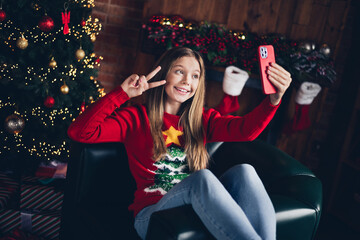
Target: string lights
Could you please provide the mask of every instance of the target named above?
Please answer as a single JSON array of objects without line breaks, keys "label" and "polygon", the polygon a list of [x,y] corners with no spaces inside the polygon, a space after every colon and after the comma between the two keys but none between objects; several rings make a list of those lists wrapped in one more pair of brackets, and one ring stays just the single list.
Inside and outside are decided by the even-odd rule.
[{"label": "string lights", "polygon": [[[37,145],[33,143],[39,142],[34,138],[32,140],[30,146],[22,140],[24,135],[17,133],[9,136],[9,135],[2,131],[0,131],[0,135],[4,138],[2,142],[4,143],[3,149],[8,151],[12,150],[10,146],[6,144],[10,139],[15,142],[15,147],[24,149],[28,151],[30,155],[34,155],[41,158],[46,157],[49,161],[54,155],[59,156],[63,156],[67,153],[66,157],[68,157],[68,153],[67,145],[65,141],[61,144],[59,146],[52,144],[40,141]],[[55,122],[56,118],[62,118],[60,120],[73,119],[73,115],[68,108],[62,109],[54,109],[48,113],[40,107],[36,107],[32,109],[30,116],[39,118],[44,126],[55,126]],[[16,106],[16,104],[11,102],[9,97],[7,102],[0,101],[0,110],[3,108]],[[17,114],[23,118],[24,118],[27,123],[29,120],[29,115],[26,110],[23,114],[21,114],[15,110],[13,114]],[[0,155],[2,152],[0,149]],[[80,108],[77,110],[80,111]],[[19,150],[16,151],[19,152]]]},{"label": "string lights", "polygon": [[[27,74],[24,77],[23,85],[27,86],[35,79],[40,79],[40,83],[41,82],[51,81],[49,82],[54,83],[58,80],[55,78],[49,80],[49,76],[57,69],[51,68],[46,68],[42,67],[40,68],[36,68],[32,66],[27,66],[23,72]],[[83,61],[83,64],[77,67],[72,64],[67,65],[63,66],[64,70],[60,72],[62,76],[74,81],[79,77],[77,73],[79,72],[80,75],[84,73],[84,69],[88,68],[89,69],[93,69],[99,65],[93,57],[86,56]],[[0,79],[6,79],[9,81],[14,81],[13,72],[21,70],[19,64],[10,65],[8,64],[3,64],[0,73]],[[104,58],[100,55],[99,59],[101,60]],[[80,71],[79,69],[80,66]]]},{"label": "string lights", "polygon": [[90,8],[95,7],[95,1],[93,0],[73,0],[72,2],[81,4],[83,8],[84,7]]},{"label": "string lights", "polygon": [[[9,35],[4,41],[5,45],[12,49],[15,47],[10,43],[16,41],[22,36],[28,40],[29,44],[49,44],[54,42],[57,40],[57,36],[62,33],[62,29],[59,29],[54,32],[44,32],[40,31],[38,26],[35,26],[30,29],[24,31],[15,25],[11,20],[8,20],[4,23],[0,24],[0,30],[10,30],[12,31]],[[82,27],[80,23],[71,27],[69,34],[68,33],[69,38],[73,36],[75,41],[80,41],[82,36],[85,34],[90,37],[93,35],[97,36],[102,29],[102,25],[97,17],[93,21],[91,15],[86,21],[86,25]],[[71,40],[66,38],[65,41],[70,42]]]},{"label": "string lights", "polygon": [[[2,35],[0,42],[3,50],[8,51],[8,61],[0,63],[0,85],[11,88],[11,94],[0,96],[0,114],[8,116],[14,116],[13,121],[22,120],[25,125],[24,131],[12,132],[0,130],[0,140],[3,144],[0,148],[0,154],[25,153],[31,156],[42,160],[65,159],[69,157],[68,139],[63,137],[69,123],[85,109],[86,105],[105,94],[104,89],[100,87],[95,76],[102,57],[93,53],[89,44],[95,41],[102,28],[99,19],[83,15],[89,13],[89,9],[95,6],[94,0],[64,0],[71,11],[72,16],[68,23],[69,30],[67,34],[63,33],[64,25],[55,25],[51,28],[46,28],[47,21],[58,22],[56,17],[61,17],[61,10],[58,16],[51,14],[45,14],[41,19],[42,25],[23,26],[17,21],[11,18],[10,10],[7,10],[7,18],[0,22],[0,31]],[[70,50],[81,45],[86,46],[84,58],[77,60],[74,53],[62,54],[60,46],[70,47],[64,50]],[[42,6],[41,1],[31,4],[32,8],[26,11],[38,11],[49,10],[47,5]],[[31,54],[37,57],[46,58],[39,61],[32,61]],[[84,19],[79,23],[75,16],[79,16],[81,10]],[[44,47],[52,51],[39,54]],[[24,94],[33,94],[34,99],[29,96],[22,98]],[[48,131],[52,133],[51,137],[47,137]],[[84,99],[77,97],[84,94]],[[45,101],[51,99],[52,103]]]},{"label": "string lights", "polygon": [[0,150],[0,154],[4,154],[6,152],[10,152],[14,150],[10,146],[7,142],[11,141],[15,141],[15,152],[19,153],[21,149],[29,153],[30,156],[36,156],[34,157],[45,159],[49,161],[57,157],[68,158],[70,152],[68,148],[68,143],[65,141],[57,145],[49,143],[44,141],[40,141],[34,138],[32,139],[32,143],[29,147],[24,143],[23,138],[24,138],[22,134],[15,134],[10,137],[3,131],[0,131],[0,135],[4,144],[4,145]]}]

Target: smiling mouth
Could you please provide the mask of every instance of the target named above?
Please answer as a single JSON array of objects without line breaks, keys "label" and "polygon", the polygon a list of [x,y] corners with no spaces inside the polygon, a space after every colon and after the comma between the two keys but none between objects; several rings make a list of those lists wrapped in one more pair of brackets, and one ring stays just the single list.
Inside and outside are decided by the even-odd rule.
[{"label": "smiling mouth", "polygon": [[176,90],[182,93],[188,93],[191,91],[181,88],[175,87]]}]

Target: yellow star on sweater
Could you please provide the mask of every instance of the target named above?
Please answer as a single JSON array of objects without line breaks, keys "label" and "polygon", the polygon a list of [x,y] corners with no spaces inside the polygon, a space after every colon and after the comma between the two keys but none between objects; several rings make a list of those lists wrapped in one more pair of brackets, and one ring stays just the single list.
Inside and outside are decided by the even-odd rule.
[{"label": "yellow star on sweater", "polygon": [[164,131],[162,131],[163,134],[167,136],[165,144],[166,146],[171,143],[173,143],[179,146],[181,146],[179,139],[180,136],[183,135],[183,132],[175,129],[172,125],[168,130]]}]

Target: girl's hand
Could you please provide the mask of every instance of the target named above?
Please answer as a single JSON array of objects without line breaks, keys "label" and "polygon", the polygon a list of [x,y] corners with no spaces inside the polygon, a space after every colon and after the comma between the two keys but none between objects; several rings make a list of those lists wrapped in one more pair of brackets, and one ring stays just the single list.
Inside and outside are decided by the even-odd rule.
[{"label": "girl's hand", "polygon": [[166,80],[164,80],[156,82],[149,83],[147,82],[151,79],[160,71],[161,67],[159,65],[156,69],[151,72],[146,76],[141,75],[133,74],[126,79],[121,85],[122,89],[126,92],[130,99],[131,98],[136,97],[142,95],[142,93],[151,88],[157,87],[162,85],[166,83]]},{"label": "girl's hand", "polygon": [[279,104],[281,99],[288,87],[289,87],[292,80],[291,78],[291,74],[282,67],[279,65],[275,63],[270,63],[270,66],[267,71],[270,80],[277,90],[277,92],[273,94],[270,94],[270,100],[273,105],[277,105]]}]

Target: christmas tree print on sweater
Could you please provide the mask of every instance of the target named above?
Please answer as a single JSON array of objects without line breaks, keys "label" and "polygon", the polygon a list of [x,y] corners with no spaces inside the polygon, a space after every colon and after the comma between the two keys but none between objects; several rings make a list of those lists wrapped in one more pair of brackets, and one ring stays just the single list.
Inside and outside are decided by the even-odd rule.
[{"label": "christmas tree print on sweater", "polygon": [[161,160],[154,163],[157,168],[155,172],[154,181],[154,185],[151,186],[145,189],[145,192],[154,192],[159,191],[163,195],[169,191],[174,185],[178,183],[189,175],[189,170],[186,158],[186,155],[183,148],[173,145],[168,149],[168,152],[165,157]]},{"label": "christmas tree print on sweater", "polygon": [[163,195],[167,193],[173,186],[188,176],[190,172],[186,158],[186,153],[185,155],[184,149],[181,145],[179,137],[183,135],[183,132],[175,129],[172,125],[168,130],[162,132],[166,138],[165,143],[167,147],[167,153],[163,159],[156,162],[154,164],[157,168],[154,173],[155,173],[154,180],[154,185],[153,185],[143,190],[146,192],[159,192]]}]

